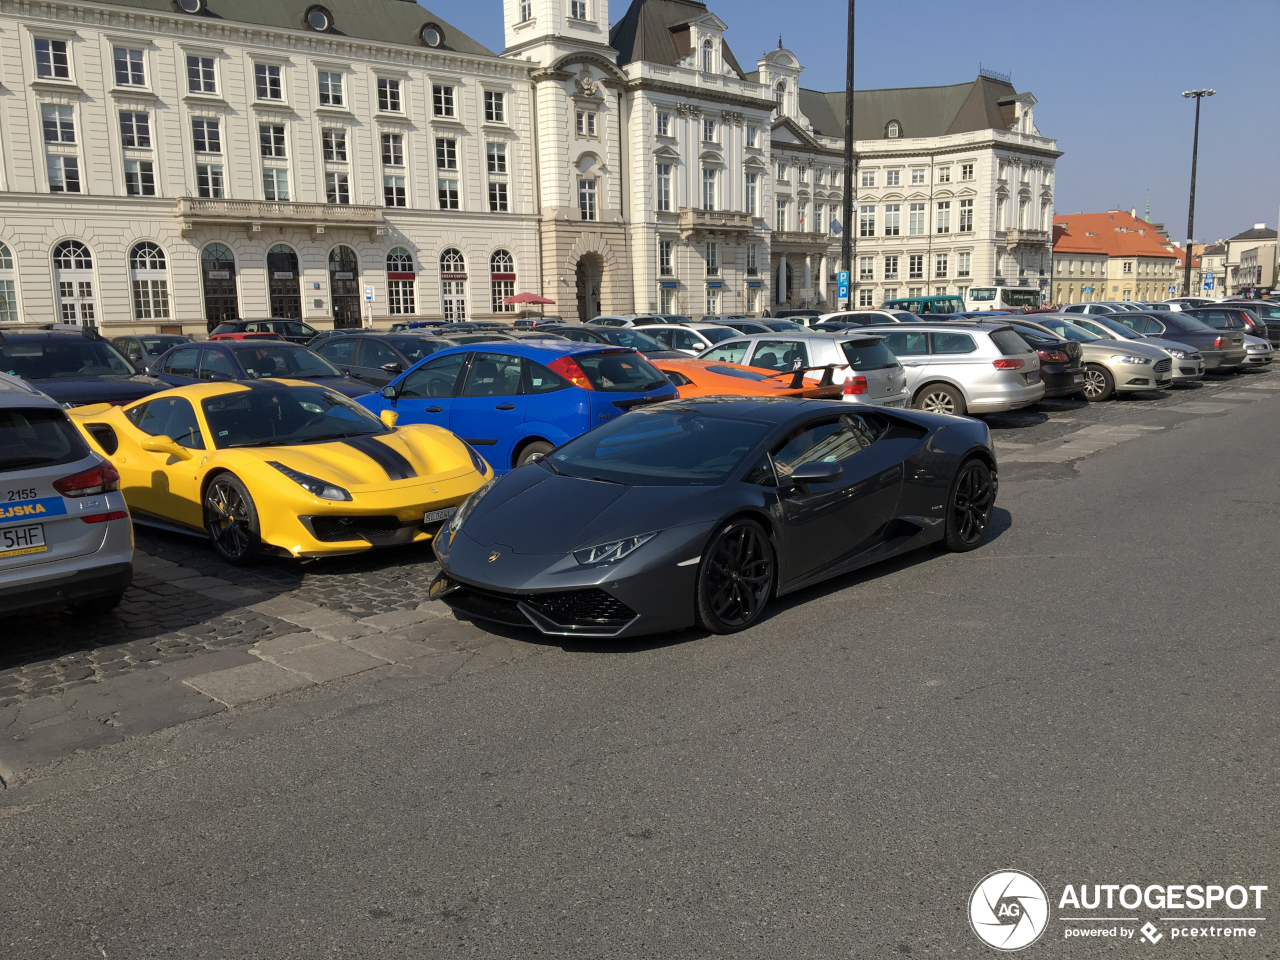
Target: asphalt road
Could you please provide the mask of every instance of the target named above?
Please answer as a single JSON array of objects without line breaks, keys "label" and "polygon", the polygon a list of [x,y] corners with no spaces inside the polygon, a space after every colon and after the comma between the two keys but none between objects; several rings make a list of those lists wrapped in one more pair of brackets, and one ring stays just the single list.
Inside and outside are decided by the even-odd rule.
[{"label": "asphalt road", "polygon": [[[511,639],[523,655],[441,677],[402,667],[367,672],[68,758],[0,796],[0,957],[133,957],[821,958],[993,956],[968,928],[969,893],[986,874],[1007,866],[1031,873],[1056,900],[1046,933],[1024,956],[1280,957],[1280,914],[1262,909],[1255,939],[1173,940],[1165,923],[1160,943],[1065,938],[1056,893],[1070,884],[1265,884],[1280,897],[1280,802],[1277,798],[1277,631],[1269,600],[1280,506],[1280,397],[1171,420],[1079,460],[1011,462],[1001,489],[995,536],[969,556],[922,552],[786,599],[759,628],[727,638],[687,634],[640,645],[566,648]],[[1169,914],[1144,907],[1129,913],[1143,923]]]}]

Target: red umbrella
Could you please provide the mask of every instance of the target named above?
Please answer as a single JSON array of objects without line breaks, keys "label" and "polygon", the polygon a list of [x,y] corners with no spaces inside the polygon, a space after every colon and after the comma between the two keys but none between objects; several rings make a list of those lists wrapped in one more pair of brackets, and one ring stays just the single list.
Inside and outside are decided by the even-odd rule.
[{"label": "red umbrella", "polygon": [[555,301],[532,293],[522,293],[514,296],[505,298],[503,302],[508,305],[521,304],[537,304],[541,305],[550,304],[555,304]]}]

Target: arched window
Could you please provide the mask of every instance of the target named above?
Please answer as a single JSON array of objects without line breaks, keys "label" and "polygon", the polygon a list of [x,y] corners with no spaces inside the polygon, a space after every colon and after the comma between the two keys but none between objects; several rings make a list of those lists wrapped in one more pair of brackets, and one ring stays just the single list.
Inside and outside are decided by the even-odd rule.
[{"label": "arched window", "polygon": [[787,91],[787,85],[785,81],[781,81],[776,84],[775,91],[775,102],[779,105],[780,109],[784,102],[785,95]]},{"label": "arched window", "polygon": [[94,295],[93,262],[89,249],[80,241],[65,240],[55,246],[53,253],[60,317],[63,322],[96,326],[96,311]]},{"label": "arched window", "polygon": [[712,39],[705,39],[702,45],[703,71],[709,73],[713,72],[714,60],[714,48]]},{"label": "arched window", "polygon": [[235,260],[233,252],[224,244],[216,242],[207,245],[201,252],[201,267],[207,324],[210,331],[223,321],[239,319],[238,299],[235,275]]},{"label": "arched window", "polygon": [[467,317],[466,294],[466,283],[467,277],[464,258],[461,252],[455,248],[448,248],[442,252],[440,259],[443,319],[454,321],[465,321]]},{"label": "arched window", "polygon": [[491,274],[491,300],[493,313],[515,312],[515,305],[505,303],[505,299],[515,295],[515,284],[516,278],[514,260],[507,250],[499,249],[492,254],[490,262]]},{"label": "arched window", "polygon": [[386,261],[388,292],[388,312],[393,315],[412,314],[416,313],[416,277],[413,259],[409,251],[403,247],[395,247],[389,251]]},{"label": "arched window", "polygon": [[4,244],[0,242],[0,322],[19,322],[15,291],[15,283],[14,262],[9,248]]},{"label": "arched window", "polygon": [[896,121],[892,121],[887,125],[886,132],[887,138],[896,138],[900,137],[900,124]]},{"label": "arched window", "polygon": [[145,241],[134,246],[129,255],[135,320],[169,320],[170,314],[166,259],[159,245]]},{"label": "arched window", "polygon": [[286,244],[276,244],[270,248],[267,254],[268,283],[271,317],[276,318],[300,320],[302,315],[301,304],[301,288],[299,274],[299,262],[296,252]]}]

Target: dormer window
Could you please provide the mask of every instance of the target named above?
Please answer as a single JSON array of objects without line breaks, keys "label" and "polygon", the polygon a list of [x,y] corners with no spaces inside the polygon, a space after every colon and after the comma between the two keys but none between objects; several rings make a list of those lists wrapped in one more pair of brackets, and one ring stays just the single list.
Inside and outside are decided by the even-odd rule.
[{"label": "dormer window", "polygon": [[785,81],[780,81],[775,88],[775,101],[780,107],[783,105],[786,92],[786,85]]},{"label": "dormer window", "polygon": [[901,137],[901,131],[900,124],[896,121],[890,121],[886,129],[886,137],[892,139]]},{"label": "dormer window", "polygon": [[712,39],[705,39],[702,45],[702,68],[705,73],[713,73],[714,59],[714,47]]}]

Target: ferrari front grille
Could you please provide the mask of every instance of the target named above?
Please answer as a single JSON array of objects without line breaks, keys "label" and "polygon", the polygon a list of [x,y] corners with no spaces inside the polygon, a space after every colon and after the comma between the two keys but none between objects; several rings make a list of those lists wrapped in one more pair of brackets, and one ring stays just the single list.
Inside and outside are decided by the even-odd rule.
[{"label": "ferrari front grille", "polygon": [[376,543],[396,539],[402,523],[396,516],[317,516],[302,519],[307,520],[317,540],[324,542],[334,542],[360,540]]}]

